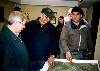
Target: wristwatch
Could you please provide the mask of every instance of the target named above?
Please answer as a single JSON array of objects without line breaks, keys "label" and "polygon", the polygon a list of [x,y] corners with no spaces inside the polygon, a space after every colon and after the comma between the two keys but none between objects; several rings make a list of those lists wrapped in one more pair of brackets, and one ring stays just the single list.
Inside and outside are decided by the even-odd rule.
[{"label": "wristwatch", "polygon": [[55,56],[53,55],[51,56],[55,58]]}]

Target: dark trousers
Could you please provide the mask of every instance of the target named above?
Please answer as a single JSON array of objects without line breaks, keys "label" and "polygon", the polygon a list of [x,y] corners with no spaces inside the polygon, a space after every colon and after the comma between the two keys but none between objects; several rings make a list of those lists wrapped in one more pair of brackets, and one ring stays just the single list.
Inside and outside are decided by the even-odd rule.
[{"label": "dark trousers", "polygon": [[40,71],[40,69],[42,69],[45,63],[45,61],[30,61],[30,71]]},{"label": "dark trousers", "polygon": [[[86,58],[86,52],[84,51],[78,51],[70,50],[70,51],[72,55],[72,59],[76,59],[85,60]],[[64,55],[64,58],[66,58],[65,52],[63,55]]]}]

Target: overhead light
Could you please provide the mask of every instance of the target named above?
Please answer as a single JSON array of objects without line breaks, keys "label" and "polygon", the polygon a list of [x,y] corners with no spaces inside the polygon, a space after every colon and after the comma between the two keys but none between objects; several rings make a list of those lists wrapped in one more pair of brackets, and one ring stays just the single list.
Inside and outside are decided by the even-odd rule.
[{"label": "overhead light", "polygon": [[79,3],[83,1],[84,0],[78,0],[79,2]]}]

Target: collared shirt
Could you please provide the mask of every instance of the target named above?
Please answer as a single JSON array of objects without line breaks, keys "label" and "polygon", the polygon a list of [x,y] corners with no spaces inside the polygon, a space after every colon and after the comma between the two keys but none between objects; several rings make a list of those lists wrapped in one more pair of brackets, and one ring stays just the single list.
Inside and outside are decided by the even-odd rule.
[{"label": "collared shirt", "polygon": [[80,28],[81,25],[85,25],[84,21],[81,19],[78,26],[72,22],[72,19],[71,22],[71,27],[72,29],[76,29]]}]

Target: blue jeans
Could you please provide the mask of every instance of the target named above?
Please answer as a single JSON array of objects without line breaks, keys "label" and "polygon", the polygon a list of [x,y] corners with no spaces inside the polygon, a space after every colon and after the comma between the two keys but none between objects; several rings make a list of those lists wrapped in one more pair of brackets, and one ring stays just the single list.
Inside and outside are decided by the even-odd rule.
[{"label": "blue jeans", "polygon": [[[86,58],[86,52],[84,51],[76,51],[70,50],[71,54],[72,54],[72,58],[75,59],[85,60]],[[63,54],[64,58],[66,58],[66,54],[64,52]]]},{"label": "blue jeans", "polygon": [[30,61],[30,71],[40,71],[40,68],[41,70],[44,65],[46,61]]}]

